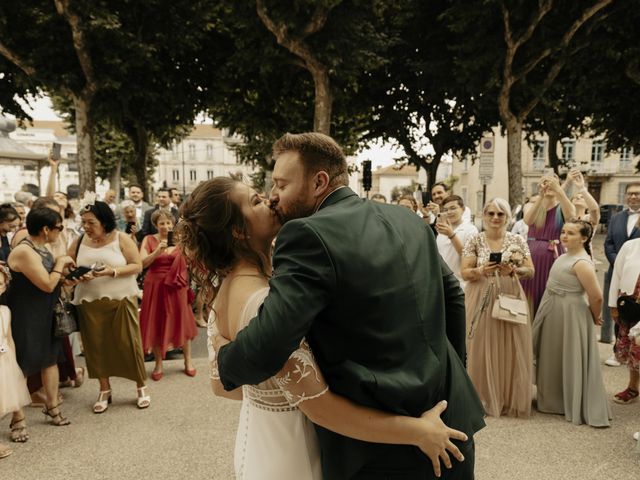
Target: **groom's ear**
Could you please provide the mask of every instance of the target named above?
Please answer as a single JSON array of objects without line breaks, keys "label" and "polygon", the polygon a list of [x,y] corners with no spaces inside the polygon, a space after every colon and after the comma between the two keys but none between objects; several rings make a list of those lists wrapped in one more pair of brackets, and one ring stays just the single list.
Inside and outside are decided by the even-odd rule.
[{"label": "groom's ear", "polygon": [[315,196],[321,196],[325,194],[329,186],[330,181],[330,177],[326,171],[321,170],[315,174],[314,179],[314,192]]}]

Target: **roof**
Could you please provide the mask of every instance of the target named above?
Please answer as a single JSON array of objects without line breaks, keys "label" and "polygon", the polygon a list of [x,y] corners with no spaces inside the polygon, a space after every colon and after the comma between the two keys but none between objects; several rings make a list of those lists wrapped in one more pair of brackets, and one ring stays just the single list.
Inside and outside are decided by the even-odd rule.
[{"label": "roof", "polygon": [[372,172],[372,175],[393,176],[400,176],[413,177],[418,174],[418,169],[416,166],[408,164],[395,164],[390,166],[379,168]]},{"label": "roof", "polygon": [[10,138],[8,134],[15,129],[15,121],[0,117],[0,160],[12,162],[23,160],[24,161],[46,161],[46,156],[34,152],[26,148]]},{"label": "roof", "polygon": [[217,138],[222,137],[222,131],[211,124],[195,124],[193,130],[189,133],[188,138],[210,138],[214,137]]}]

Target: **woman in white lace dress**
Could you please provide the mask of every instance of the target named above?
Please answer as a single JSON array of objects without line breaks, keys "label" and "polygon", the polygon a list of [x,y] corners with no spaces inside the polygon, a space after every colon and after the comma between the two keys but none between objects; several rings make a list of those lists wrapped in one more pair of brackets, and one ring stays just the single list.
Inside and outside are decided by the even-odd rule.
[{"label": "woman in white lace dress", "polygon": [[209,322],[209,343],[212,386],[217,395],[243,400],[236,441],[235,468],[237,479],[281,480],[285,479],[314,480],[322,478],[318,444],[312,422],[320,426],[360,440],[392,444],[406,444],[418,446],[432,461],[437,475],[440,471],[440,460],[447,468],[451,465],[448,452],[460,460],[462,456],[451,440],[467,438],[464,434],[446,427],[438,417],[447,406],[444,401],[418,418],[399,416],[357,405],[329,390],[308,346],[304,340],[276,376],[258,385],[245,386],[232,392],[225,392],[219,380],[213,339],[219,334],[232,339],[254,317],[268,291],[268,279],[271,272],[270,254],[272,242],[280,226],[277,218],[258,194],[247,186],[229,178],[219,177],[203,183],[194,191],[181,209],[182,218],[177,227],[183,250],[196,269],[204,273],[204,288],[221,278]]}]

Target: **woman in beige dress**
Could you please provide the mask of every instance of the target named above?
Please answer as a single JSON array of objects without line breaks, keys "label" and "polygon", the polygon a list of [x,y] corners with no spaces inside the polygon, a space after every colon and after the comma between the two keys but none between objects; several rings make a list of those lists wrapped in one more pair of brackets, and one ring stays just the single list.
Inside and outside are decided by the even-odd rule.
[{"label": "woman in beige dress", "polygon": [[[492,308],[499,293],[515,295],[522,299],[526,298],[518,278],[532,278],[534,270],[527,244],[520,236],[506,231],[510,218],[510,205],[504,200],[496,197],[485,205],[483,211],[484,231],[472,237],[467,241],[462,253],[461,272],[463,279],[468,282],[465,291],[466,297],[468,372],[488,415],[498,417],[502,415],[528,417],[531,411],[532,375],[532,349],[530,324],[515,324],[492,317]],[[491,252],[500,252],[505,258],[510,250],[518,250],[522,258],[522,266],[516,267],[506,262],[498,263],[489,261]]]},{"label": "woman in beige dress", "polygon": [[114,376],[126,378],[137,383],[137,408],[147,408],[151,403],[145,384],[146,376],[138,317],[138,291],[136,276],[141,270],[141,260],[137,247],[129,236],[117,230],[114,215],[107,203],[97,201],[83,208],[81,216],[85,234],[70,247],[69,254],[74,257],[78,266],[92,267],[92,272],[83,277],[84,281],[77,285],[74,294],[73,303],[77,305],[80,328],[89,377],[99,379],[100,393],[93,407],[94,413],[104,413],[111,402],[111,388],[109,377]]}]

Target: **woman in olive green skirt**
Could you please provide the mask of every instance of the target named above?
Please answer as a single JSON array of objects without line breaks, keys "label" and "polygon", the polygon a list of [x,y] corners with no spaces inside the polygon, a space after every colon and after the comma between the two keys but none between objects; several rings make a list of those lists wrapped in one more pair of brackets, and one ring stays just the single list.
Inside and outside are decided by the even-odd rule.
[{"label": "woman in olive green skirt", "polygon": [[78,266],[92,266],[92,272],[82,277],[82,281],[76,286],[73,302],[78,308],[79,322],[89,376],[100,380],[100,390],[97,402],[93,406],[94,413],[104,413],[111,402],[111,386],[108,377],[115,376],[126,378],[137,383],[137,408],[147,408],[151,403],[145,384],[146,376],[138,317],[137,296],[139,292],[136,282],[136,276],[141,270],[141,260],[137,247],[128,235],[122,234],[115,229],[115,218],[109,206],[104,202],[97,201],[82,208],[81,217],[85,234],[71,246],[70,253],[75,259]]}]

